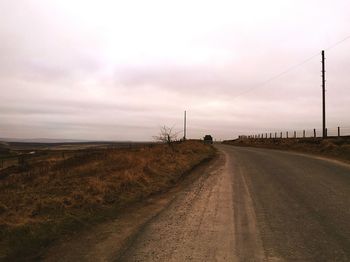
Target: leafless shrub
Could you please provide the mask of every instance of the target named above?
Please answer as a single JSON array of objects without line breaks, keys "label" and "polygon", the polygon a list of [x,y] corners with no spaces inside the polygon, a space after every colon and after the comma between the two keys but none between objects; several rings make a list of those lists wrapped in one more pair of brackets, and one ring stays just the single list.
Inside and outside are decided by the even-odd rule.
[{"label": "leafless shrub", "polygon": [[178,140],[178,136],[179,132],[175,132],[171,126],[171,128],[164,125],[164,126],[161,127],[158,135],[153,137],[156,141],[164,143],[166,143],[169,145],[171,145],[171,143]]}]

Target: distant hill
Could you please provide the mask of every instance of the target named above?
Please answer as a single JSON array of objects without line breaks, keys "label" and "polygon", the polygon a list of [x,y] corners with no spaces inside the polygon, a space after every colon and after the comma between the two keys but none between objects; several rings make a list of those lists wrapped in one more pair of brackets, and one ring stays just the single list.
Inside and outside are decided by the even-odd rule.
[{"label": "distant hill", "polygon": [[0,154],[3,153],[8,153],[10,151],[8,143],[4,142],[1,142],[0,140]]},{"label": "distant hill", "polygon": [[[9,146],[7,142],[4,142],[0,141],[0,147],[8,147]],[[0,140],[1,140],[1,139],[0,138]]]},{"label": "distant hill", "polygon": [[[59,139],[41,138],[24,139],[18,138],[0,138],[0,141],[6,142],[12,142],[31,143],[66,143],[85,142],[91,142],[93,141],[86,140],[68,139]],[[0,142],[1,143],[3,142]]]}]

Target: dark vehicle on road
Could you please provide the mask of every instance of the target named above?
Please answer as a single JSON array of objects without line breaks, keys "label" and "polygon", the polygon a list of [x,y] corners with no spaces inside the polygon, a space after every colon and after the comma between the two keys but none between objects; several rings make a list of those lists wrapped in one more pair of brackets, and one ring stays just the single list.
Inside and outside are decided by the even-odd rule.
[{"label": "dark vehicle on road", "polygon": [[213,143],[213,139],[211,135],[205,135],[204,138],[204,143],[208,144],[212,144]]}]

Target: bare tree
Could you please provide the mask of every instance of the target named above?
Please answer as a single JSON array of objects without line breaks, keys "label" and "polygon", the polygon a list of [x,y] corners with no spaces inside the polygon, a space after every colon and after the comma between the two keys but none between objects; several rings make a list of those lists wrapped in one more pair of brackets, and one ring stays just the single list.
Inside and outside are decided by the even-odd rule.
[{"label": "bare tree", "polygon": [[174,132],[172,126],[171,128],[164,125],[164,126],[161,127],[158,135],[153,137],[155,140],[161,142],[166,143],[170,145],[173,142],[177,140],[178,140],[178,132]]}]

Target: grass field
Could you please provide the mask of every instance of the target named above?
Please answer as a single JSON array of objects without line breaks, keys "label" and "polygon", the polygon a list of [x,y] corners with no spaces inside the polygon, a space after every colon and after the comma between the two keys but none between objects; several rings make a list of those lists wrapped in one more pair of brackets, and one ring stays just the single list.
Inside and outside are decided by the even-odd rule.
[{"label": "grass field", "polygon": [[[28,158],[20,165],[14,165],[0,170],[0,259],[35,259],[40,252],[53,241],[63,235],[106,219],[121,211],[123,207],[148,196],[168,189],[196,165],[213,156],[215,151],[211,146],[205,145],[198,141],[187,141],[182,143],[175,143],[170,146],[163,144],[144,145],[133,148],[93,147],[84,150],[80,149],[61,150],[46,148],[37,151],[35,156]],[[32,147],[24,150],[34,150]]]}]

